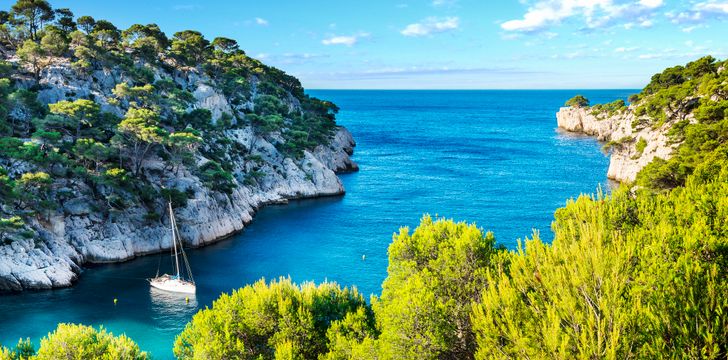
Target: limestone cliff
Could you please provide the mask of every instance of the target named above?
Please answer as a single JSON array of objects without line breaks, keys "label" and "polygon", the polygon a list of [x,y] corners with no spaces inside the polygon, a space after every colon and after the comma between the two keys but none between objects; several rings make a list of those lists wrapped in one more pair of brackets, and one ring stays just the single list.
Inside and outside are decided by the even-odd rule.
[{"label": "limestone cliff", "polygon": [[655,158],[668,159],[677,145],[670,142],[667,132],[673,124],[669,122],[657,128],[649,126],[633,126],[633,122],[637,120],[634,114],[634,105],[622,111],[610,114],[593,110],[588,107],[562,107],[556,115],[558,127],[567,131],[581,133],[595,137],[601,141],[608,142],[611,152],[608,178],[622,182],[630,182],[635,180],[637,173]]},{"label": "limestone cliff", "polygon": [[[220,240],[242,230],[251,220],[259,207],[273,203],[285,203],[288,199],[340,195],[345,191],[336,173],[357,170],[357,166],[351,159],[355,143],[349,131],[339,126],[328,142],[304,151],[302,156],[289,156],[281,150],[281,135],[275,133],[262,135],[251,125],[242,124],[223,131],[228,150],[224,160],[232,165],[235,188],[228,194],[211,190],[190,167],[184,165],[172,173],[163,159],[155,155],[145,162],[142,171],[146,181],[157,187],[182,189],[190,197],[186,205],[176,210],[182,238],[189,246],[200,246]],[[84,264],[125,261],[140,255],[162,251],[171,246],[166,216],[149,217],[149,213],[165,214],[162,200],[153,206],[136,204],[122,210],[100,211],[98,201],[89,185],[81,181],[60,176],[55,178],[53,185],[54,195],[62,192],[72,194],[47,216],[31,218],[29,226],[37,233],[31,238],[18,237],[9,243],[0,244],[0,290],[46,289],[71,285],[77,278]],[[68,61],[61,60],[46,68],[40,74],[38,99],[43,105],[66,99],[90,98],[100,105],[103,111],[122,116],[127,105],[112,98],[115,85],[127,81],[125,72],[112,68],[100,68],[87,72],[76,71]],[[172,81],[177,87],[193,94],[194,98],[188,109],[208,109],[214,121],[229,113],[235,119],[243,119],[252,109],[257,95],[257,78],[251,77],[251,93],[242,101],[233,101],[220,90],[216,80],[194,69],[180,70],[146,66],[152,69],[155,81],[162,79]],[[290,109],[299,111],[301,104],[289,93],[285,102]],[[28,166],[22,164],[13,168],[3,164],[13,177],[25,171]],[[22,86],[25,81],[29,87],[35,82],[21,76],[14,80]],[[195,160],[199,166],[211,160],[197,153]]]}]

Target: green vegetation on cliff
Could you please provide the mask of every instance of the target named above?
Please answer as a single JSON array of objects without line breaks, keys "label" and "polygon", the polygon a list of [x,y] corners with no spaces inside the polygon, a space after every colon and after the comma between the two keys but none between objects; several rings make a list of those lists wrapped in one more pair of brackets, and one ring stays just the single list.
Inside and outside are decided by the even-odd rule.
[{"label": "green vegetation on cliff", "polygon": [[582,95],[576,95],[565,102],[564,106],[570,106],[579,108],[584,107],[588,107],[590,103],[590,102],[587,98]]},{"label": "green vegetation on cliff", "polygon": [[[256,187],[266,164],[262,158],[248,166],[245,159],[255,156],[255,136],[247,147],[229,140],[229,131],[249,131],[270,141],[283,156],[299,160],[307,150],[328,144],[336,129],[335,116],[338,109],[334,104],[307,96],[297,79],[246,55],[235,40],[219,37],[210,41],[194,30],[180,31],[169,37],[155,24],[136,24],[121,30],[108,21],[87,16],[75,17],[70,9],[54,9],[46,0],[18,0],[9,11],[0,13],[0,45],[5,55],[0,61],[0,190],[3,196],[0,200],[0,241],[9,241],[32,229],[23,225],[58,211],[71,192],[82,193],[93,201],[94,210],[104,213],[142,206],[152,213],[159,207],[156,201],[162,196],[163,173],[177,174],[182,169],[197,177],[213,191],[230,195],[238,185]],[[215,113],[201,106],[189,85],[192,81],[210,87],[220,106]],[[84,91],[59,93],[59,80],[52,74],[59,71],[63,73],[61,82],[77,82]],[[234,163],[244,164],[241,179],[233,178]],[[173,189],[178,198],[186,196],[185,189]],[[50,103],[40,103],[41,99],[55,99]],[[186,202],[185,198],[174,202],[178,205]],[[100,90],[83,89],[96,85]]]},{"label": "green vegetation on cliff", "polygon": [[664,190],[685,185],[690,175],[694,173],[703,180],[717,178],[728,151],[728,71],[725,71],[728,61],[719,62],[708,56],[681,66],[669,68],[653,77],[651,82],[639,96],[644,97],[635,111],[636,115],[645,115],[648,120],[643,126],[660,126],[666,123],[671,127],[668,134],[673,142],[681,144],[669,160],[658,159],[650,164],[638,175],[637,184],[657,190]]}]

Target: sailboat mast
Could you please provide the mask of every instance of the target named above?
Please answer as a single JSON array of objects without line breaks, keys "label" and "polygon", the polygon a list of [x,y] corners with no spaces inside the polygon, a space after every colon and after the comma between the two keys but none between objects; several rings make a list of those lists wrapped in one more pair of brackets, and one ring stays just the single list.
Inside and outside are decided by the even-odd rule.
[{"label": "sailboat mast", "polygon": [[170,220],[170,224],[172,229],[172,240],[174,252],[175,260],[175,269],[177,278],[181,277],[180,276],[179,263],[178,259],[177,242],[175,230],[176,229],[176,225],[173,212],[171,200],[169,203]]}]

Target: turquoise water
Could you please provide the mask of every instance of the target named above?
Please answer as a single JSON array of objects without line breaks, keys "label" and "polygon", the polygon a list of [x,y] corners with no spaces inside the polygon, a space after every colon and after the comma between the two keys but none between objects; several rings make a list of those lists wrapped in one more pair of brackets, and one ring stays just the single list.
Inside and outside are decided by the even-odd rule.
[{"label": "turquoise water", "polygon": [[[187,304],[184,298],[151,292],[144,278],[154,275],[160,260],[168,261],[167,256],[152,255],[122,264],[93,267],[83,273],[77,285],[67,289],[0,296],[0,344],[11,345],[20,337],[41,338],[59,322],[76,322],[104,326],[115,333],[126,333],[158,359],[170,358],[173,340],[197,309],[210,305],[219,294],[263,278],[269,279],[289,275],[297,282],[332,280],[348,286],[355,285],[365,294],[379,293],[381,283],[386,275],[387,249],[393,233],[401,226],[415,226],[424,212],[472,222],[495,233],[497,241],[513,249],[517,239],[529,236],[535,228],[547,241],[553,237],[549,229],[554,210],[564,205],[566,199],[594,191],[606,181],[608,159],[600,150],[601,145],[592,139],[556,132],[555,111],[576,91],[310,91],[315,96],[332,100],[342,108],[338,121],[349,128],[358,142],[355,157],[362,171],[341,176],[348,193],[342,197],[302,201],[263,209],[244,233],[209,247],[189,251],[191,265],[198,284],[198,295]],[[635,91],[625,90],[579,91],[596,103],[624,98]]]}]

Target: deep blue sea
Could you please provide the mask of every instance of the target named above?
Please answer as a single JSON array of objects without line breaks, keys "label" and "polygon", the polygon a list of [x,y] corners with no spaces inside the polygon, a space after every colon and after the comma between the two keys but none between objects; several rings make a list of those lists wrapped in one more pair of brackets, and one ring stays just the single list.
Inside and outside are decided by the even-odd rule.
[{"label": "deep blue sea", "polygon": [[[270,279],[288,275],[297,282],[330,280],[356,287],[365,294],[378,294],[387,269],[387,248],[393,233],[403,226],[415,227],[424,213],[472,222],[495,233],[497,241],[511,248],[534,231],[540,231],[541,237],[550,241],[553,212],[569,199],[583,193],[594,193],[600,185],[606,187],[608,159],[594,139],[557,132],[555,114],[561,105],[578,91],[345,91],[321,90],[308,92],[314,96],[331,100],[340,106],[339,123],[350,129],[358,143],[355,156],[361,171],[341,176],[348,193],[342,197],[309,200],[262,209],[244,233],[217,244],[188,252],[198,287],[198,295],[186,304],[183,298],[151,292],[145,279],[155,274],[161,256],[153,254],[127,263],[87,268],[76,286],[67,289],[0,296],[0,344],[12,345],[21,337],[29,337],[36,342],[62,321],[103,326],[117,334],[126,333],[157,359],[172,358],[172,341],[197,310],[209,305],[221,294],[263,278]],[[629,96],[634,90],[578,90],[595,104]]]}]

